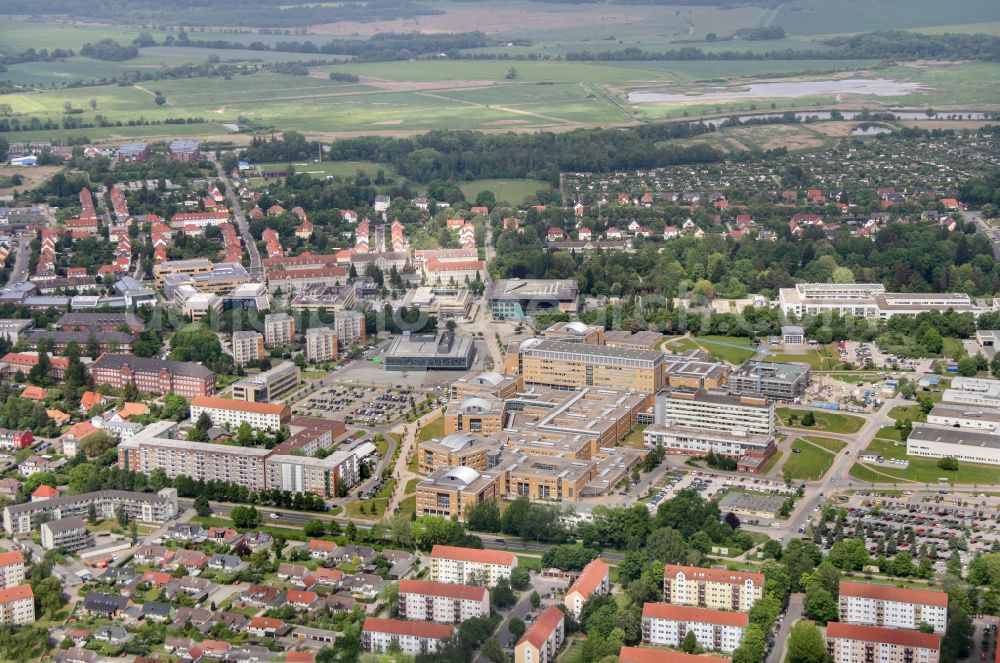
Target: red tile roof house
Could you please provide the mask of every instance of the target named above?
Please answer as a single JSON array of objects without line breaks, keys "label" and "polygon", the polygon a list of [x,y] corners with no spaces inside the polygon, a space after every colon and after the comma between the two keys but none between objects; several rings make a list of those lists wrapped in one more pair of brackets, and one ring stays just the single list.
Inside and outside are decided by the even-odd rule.
[{"label": "red tile roof house", "polygon": [[548,663],[554,661],[565,638],[565,615],[557,606],[551,605],[545,608],[520,639],[515,648],[516,661],[532,661],[532,663]]},{"label": "red tile roof house", "polygon": [[249,634],[259,637],[274,637],[288,630],[288,626],[282,621],[278,619],[258,616],[251,619],[248,623],[246,629]]},{"label": "red tile roof house", "polygon": [[321,559],[325,560],[331,558],[337,549],[337,544],[332,541],[314,539],[310,539],[307,545],[310,556],[314,559]]}]

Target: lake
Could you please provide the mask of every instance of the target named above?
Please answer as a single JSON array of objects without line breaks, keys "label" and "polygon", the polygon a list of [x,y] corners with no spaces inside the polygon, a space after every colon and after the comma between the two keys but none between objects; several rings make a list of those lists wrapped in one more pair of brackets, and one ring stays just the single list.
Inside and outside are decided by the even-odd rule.
[{"label": "lake", "polygon": [[797,81],[754,83],[738,87],[706,87],[704,94],[681,94],[639,90],[628,93],[628,102],[633,103],[653,103],[662,102],[675,103],[713,101],[739,99],[781,99],[831,95],[900,96],[922,89],[921,84],[887,79],[845,79],[841,80]]}]

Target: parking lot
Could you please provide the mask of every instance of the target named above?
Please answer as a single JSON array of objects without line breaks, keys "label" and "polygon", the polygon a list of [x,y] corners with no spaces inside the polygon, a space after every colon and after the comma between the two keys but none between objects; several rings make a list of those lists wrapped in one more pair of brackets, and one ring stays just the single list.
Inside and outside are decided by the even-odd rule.
[{"label": "parking lot", "polygon": [[654,512],[662,501],[672,498],[679,491],[690,488],[696,490],[707,499],[720,499],[729,489],[737,489],[759,493],[779,495],[791,494],[793,492],[782,482],[761,478],[756,478],[748,476],[734,477],[712,474],[703,470],[692,470],[682,473],[675,473],[667,475],[661,485],[654,493],[647,505],[647,509]]},{"label": "parking lot", "polygon": [[381,426],[391,424],[400,419],[411,406],[411,401],[423,400],[424,395],[406,387],[395,388],[332,385],[322,389],[295,405],[295,414],[341,419],[349,425]]},{"label": "parking lot", "polygon": [[[901,497],[881,497],[864,490],[852,496],[841,495],[833,502],[834,506],[845,508],[844,537],[863,536],[869,551],[873,556],[884,553],[891,557],[890,549],[916,551],[926,545],[937,571],[943,572],[953,549],[958,551],[964,565],[978,554],[991,551],[995,541],[1000,540],[1000,516],[994,499],[983,496],[953,495],[944,489],[936,493],[925,492],[905,494]],[[828,547],[834,541],[824,539],[823,544]]]}]

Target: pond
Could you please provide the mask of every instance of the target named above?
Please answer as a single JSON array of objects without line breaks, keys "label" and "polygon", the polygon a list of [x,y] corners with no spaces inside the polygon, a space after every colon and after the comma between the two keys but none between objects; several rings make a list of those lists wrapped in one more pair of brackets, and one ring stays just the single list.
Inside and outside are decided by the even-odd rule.
[{"label": "pond", "polygon": [[740,99],[798,98],[824,95],[840,95],[851,94],[871,96],[901,96],[922,89],[921,84],[887,79],[851,79],[829,80],[751,83],[745,86],[733,87],[709,87],[701,94],[670,93],[640,90],[629,93],[628,98],[629,103],[637,103],[710,101]]}]

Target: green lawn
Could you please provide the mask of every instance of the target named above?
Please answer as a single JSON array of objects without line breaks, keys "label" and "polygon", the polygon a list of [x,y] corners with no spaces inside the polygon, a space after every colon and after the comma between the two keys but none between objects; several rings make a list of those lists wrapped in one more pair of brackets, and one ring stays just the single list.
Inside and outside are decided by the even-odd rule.
[{"label": "green lawn", "polygon": [[710,354],[732,364],[740,364],[753,356],[756,352],[756,348],[750,340],[745,338],[713,335],[697,336],[694,341]]},{"label": "green lawn", "polygon": [[926,421],[926,414],[923,413],[921,406],[917,405],[899,405],[892,408],[889,413],[889,417],[896,420],[906,419],[912,422],[922,422]]},{"label": "green lawn", "polygon": [[582,663],[583,659],[583,649],[585,640],[579,639],[573,639],[560,655],[557,659],[557,663]]},{"label": "green lawn", "polygon": [[699,345],[690,338],[683,337],[679,337],[672,340],[668,340],[661,346],[663,350],[677,354],[679,354],[689,350],[698,350],[703,349]]},{"label": "green lawn", "polygon": [[937,466],[937,459],[907,457],[905,444],[875,438],[865,451],[879,454],[887,458],[907,459],[909,463],[906,468],[889,464],[882,465],[857,463],[852,467],[851,476],[857,479],[874,482],[889,483],[897,480],[905,482],[936,484],[940,478],[948,478],[951,483],[962,484],[1000,484],[1000,467],[996,466],[959,462],[959,470],[951,472],[943,470]]},{"label": "green lawn", "polygon": [[620,445],[626,447],[637,449],[644,449],[644,443],[643,434],[646,427],[645,425],[639,425],[632,429],[621,442]]},{"label": "green lawn", "polygon": [[547,183],[538,180],[526,179],[484,179],[460,184],[460,188],[468,201],[475,202],[477,195],[483,191],[491,191],[498,202],[505,202],[516,206],[521,204],[526,198],[534,197],[538,190],[547,190],[551,188]]},{"label": "green lawn", "polygon": [[522,555],[517,555],[518,565],[533,571],[541,571],[542,567],[541,558],[532,556]]},{"label": "green lawn", "polygon": [[828,471],[832,464],[835,456],[832,452],[827,450],[829,444],[837,441],[821,438],[812,438],[816,440],[822,440],[822,443],[812,443],[809,438],[802,438],[792,443],[791,449],[801,449],[799,453],[791,452],[783,467],[782,475],[794,480],[818,480]]},{"label": "green lawn", "polygon": [[905,441],[905,437],[903,431],[897,429],[893,426],[887,426],[880,428],[876,433],[874,438],[878,439],[888,440],[892,441],[899,442]]},{"label": "green lawn", "polygon": [[836,454],[847,446],[847,443],[843,441],[835,439],[816,436],[805,436],[804,439],[811,443],[821,447]]},{"label": "green lawn", "polygon": [[776,410],[780,425],[789,426],[788,419],[789,415],[794,414],[798,416],[798,420],[792,427],[809,430],[814,429],[818,431],[841,434],[850,434],[858,432],[864,426],[864,420],[856,416],[829,411],[819,410],[812,410],[816,423],[815,427],[805,427],[801,425],[802,416],[808,411],[796,408],[780,407]]},{"label": "green lawn", "polygon": [[760,474],[765,475],[775,466],[782,456],[784,452],[778,450],[765,464],[760,470]]},{"label": "green lawn", "polygon": [[[384,516],[394,489],[396,482],[395,478],[389,478],[384,485],[373,498],[366,500],[358,500],[347,503],[345,515],[351,518],[356,518],[373,520],[377,520]],[[365,509],[363,514],[361,510],[363,505]],[[374,514],[371,506],[374,506]]]},{"label": "green lawn", "polygon": [[444,435],[444,418],[443,417],[438,417],[423,426],[420,430],[417,437],[417,442],[422,442],[445,436]]},{"label": "green lawn", "polygon": [[808,363],[813,371],[835,370],[841,363],[834,344],[817,348],[810,348],[801,353],[779,353],[767,356],[769,360],[782,363]]}]

